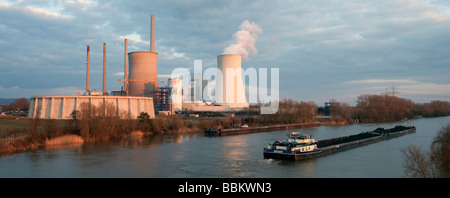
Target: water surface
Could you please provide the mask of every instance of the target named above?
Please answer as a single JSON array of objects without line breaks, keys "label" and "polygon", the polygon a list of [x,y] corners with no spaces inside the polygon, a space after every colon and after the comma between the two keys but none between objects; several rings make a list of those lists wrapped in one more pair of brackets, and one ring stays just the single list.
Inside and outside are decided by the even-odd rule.
[{"label": "water surface", "polygon": [[92,143],[62,148],[48,148],[35,151],[0,157],[0,177],[37,177],[41,178],[52,177],[86,178],[95,177],[154,177],[158,178],[175,177],[242,177],[311,178],[331,177],[371,178],[377,177],[390,178],[404,177],[403,168],[404,157],[400,150],[412,144],[424,149],[428,149],[437,133],[442,127],[450,122],[450,117],[424,118],[415,119],[405,124],[416,126],[417,132],[415,133],[310,160],[293,162],[269,159],[263,159],[263,147],[276,140],[285,138],[286,133],[293,131],[299,131],[311,135],[318,140],[355,134],[376,129],[378,127],[391,128],[399,123],[367,124],[358,124],[343,126],[324,126],[297,130],[265,132],[241,135],[218,137],[209,137],[202,134],[180,135],[154,135],[141,138],[131,137],[113,141]]}]

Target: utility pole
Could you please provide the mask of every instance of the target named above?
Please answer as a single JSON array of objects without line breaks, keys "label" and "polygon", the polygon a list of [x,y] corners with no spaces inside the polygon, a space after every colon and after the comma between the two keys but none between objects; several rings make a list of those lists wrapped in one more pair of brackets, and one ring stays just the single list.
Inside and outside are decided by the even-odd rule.
[{"label": "utility pole", "polygon": [[[397,87],[394,86],[394,83],[392,83],[392,86],[387,88],[386,89],[386,95],[391,94],[393,96],[395,96],[396,93],[400,93],[397,91],[396,92],[397,88]],[[391,89],[391,91],[388,91],[388,89]]]}]

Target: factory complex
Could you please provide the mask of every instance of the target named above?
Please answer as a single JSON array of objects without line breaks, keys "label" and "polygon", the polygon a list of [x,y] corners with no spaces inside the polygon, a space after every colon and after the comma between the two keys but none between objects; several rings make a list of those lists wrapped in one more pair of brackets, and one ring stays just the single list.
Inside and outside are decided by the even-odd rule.
[{"label": "factory complex", "polygon": [[[29,118],[53,119],[72,119],[85,107],[98,107],[103,110],[103,115],[114,113],[114,115],[124,119],[137,119],[142,112],[147,113],[152,119],[157,114],[168,115],[187,112],[197,116],[196,112],[232,116],[237,112],[249,111],[249,105],[245,93],[244,84],[241,75],[241,54],[223,54],[217,56],[217,72],[215,86],[212,91],[214,97],[211,101],[205,102],[202,89],[209,81],[203,79],[202,74],[192,74],[189,79],[190,86],[186,86],[182,76],[173,77],[168,79],[167,86],[159,86],[165,81],[158,81],[157,66],[157,60],[158,54],[155,50],[154,18],[152,14],[151,19],[151,34],[150,51],[144,51],[128,52],[128,40],[124,40],[124,78],[118,80],[124,83],[121,90],[108,93],[106,87],[106,43],[103,44],[103,91],[91,91],[90,86],[89,62],[90,50],[89,44],[87,48],[86,73],[86,90],[73,95],[45,96],[34,96],[30,98]],[[184,98],[192,98],[188,101]],[[233,70],[232,74],[227,74]]]}]

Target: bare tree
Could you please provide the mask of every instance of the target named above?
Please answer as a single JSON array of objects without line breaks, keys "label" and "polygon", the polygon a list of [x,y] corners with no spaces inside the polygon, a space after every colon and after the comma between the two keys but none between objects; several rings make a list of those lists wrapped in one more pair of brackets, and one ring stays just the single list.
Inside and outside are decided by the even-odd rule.
[{"label": "bare tree", "polygon": [[404,169],[405,167],[404,172],[407,177],[420,178],[434,178],[438,176],[438,169],[434,161],[430,160],[430,154],[425,151],[423,151],[415,145],[411,145],[406,148],[407,149],[402,149],[402,153],[404,154],[405,158]]},{"label": "bare tree", "polygon": [[442,176],[445,177],[450,177],[450,124],[448,124],[448,125],[442,128],[437,135],[432,144],[431,148],[432,160],[435,161],[440,170]]},{"label": "bare tree", "polygon": [[399,98],[394,96],[382,95],[362,95],[358,97],[358,103],[356,107],[355,117],[366,122],[378,122],[395,121],[400,120],[404,118],[411,118],[414,116],[413,112],[415,108],[415,104],[409,99]]},{"label": "bare tree", "polygon": [[405,167],[405,175],[408,177],[420,177],[427,178],[446,177],[450,177],[450,124],[446,125],[448,126],[442,128],[437,135],[434,140],[432,144],[429,152],[423,151],[416,146],[412,145],[408,146],[406,149],[402,149],[402,153],[404,154],[405,158],[404,169]]},{"label": "bare tree", "polygon": [[16,107],[21,110],[27,110],[29,107],[29,101],[25,98],[18,98],[20,99],[16,99],[14,104],[15,104]]}]

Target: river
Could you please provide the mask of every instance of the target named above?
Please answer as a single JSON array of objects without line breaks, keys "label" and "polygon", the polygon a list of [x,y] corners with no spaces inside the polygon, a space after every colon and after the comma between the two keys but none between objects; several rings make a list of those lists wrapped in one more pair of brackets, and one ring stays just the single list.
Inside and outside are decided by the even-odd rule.
[{"label": "river", "polygon": [[293,178],[397,178],[404,177],[404,157],[401,150],[409,145],[415,145],[423,149],[429,149],[432,141],[440,129],[450,122],[450,117],[441,117],[437,118],[418,118],[404,124],[416,126],[417,130],[415,133],[310,160],[293,162],[269,159],[263,159],[263,148],[274,141],[280,139],[285,139],[287,133],[293,131],[300,131],[305,134],[311,135],[317,140],[356,134],[362,132],[374,130],[378,127],[391,128],[398,123],[364,124],[357,124],[342,126],[325,126],[285,131],[277,131],[219,137],[208,137],[200,133],[187,135],[154,135],[142,137],[130,137],[106,142],[86,143],[81,145],[40,149],[36,151],[22,153],[0,157],[0,178],[68,178],[115,177],[188,178],[197,177],[218,178],[222,177]]}]

